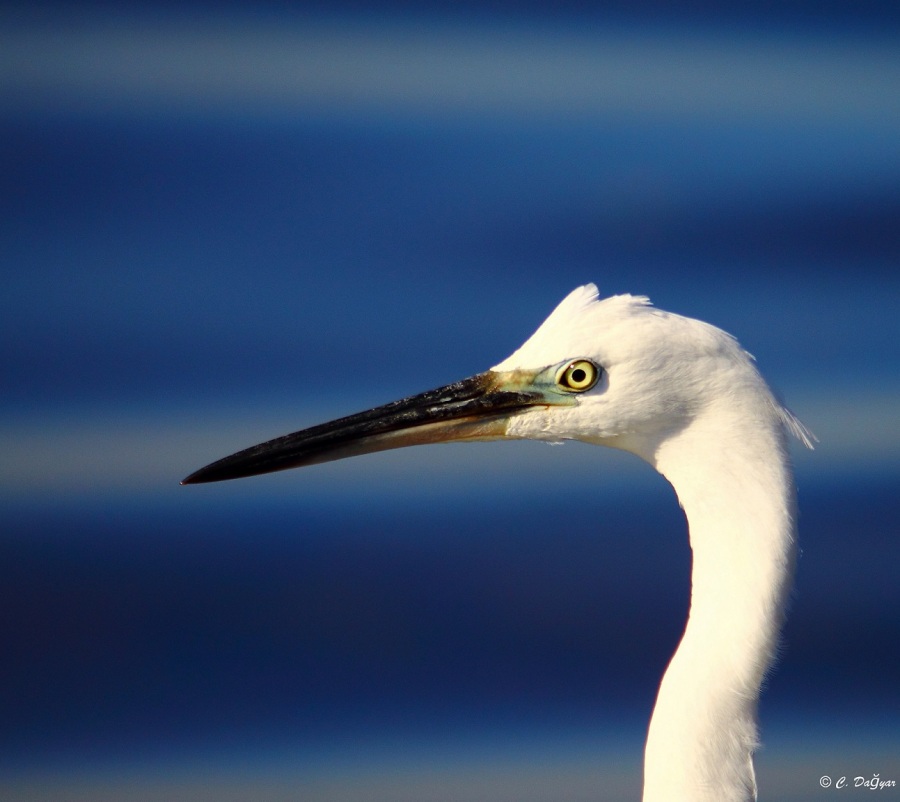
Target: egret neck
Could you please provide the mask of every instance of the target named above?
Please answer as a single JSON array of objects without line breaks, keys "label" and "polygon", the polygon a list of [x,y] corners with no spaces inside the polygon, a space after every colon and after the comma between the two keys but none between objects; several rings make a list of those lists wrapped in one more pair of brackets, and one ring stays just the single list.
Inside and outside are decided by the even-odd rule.
[{"label": "egret neck", "polygon": [[762,678],[772,662],[791,578],[795,547],[795,493],[782,420],[765,388],[754,409],[724,401],[672,436],[645,457],[672,483],[688,521],[693,564],[690,612],[682,640],[662,680],[649,730],[645,753],[644,802],[746,802],[757,798],[752,755],[757,746],[756,712]]}]

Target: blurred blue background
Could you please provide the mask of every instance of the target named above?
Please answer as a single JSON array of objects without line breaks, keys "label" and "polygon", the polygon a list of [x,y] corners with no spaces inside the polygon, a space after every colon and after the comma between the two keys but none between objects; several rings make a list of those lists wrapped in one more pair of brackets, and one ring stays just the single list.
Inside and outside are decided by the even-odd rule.
[{"label": "blurred blue background", "polygon": [[801,508],[801,562],[782,654],[762,699],[761,799],[822,799],[821,774],[900,779],[900,549],[897,488],[900,477],[900,27],[893,3],[789,3],[762,11],[753,6],[610,4],[586,13],[579,3],[501,5],[215,4],[0,7],[0,788],[3,799],[614,800],[639,797],[642,743],[659,679],[685,622],[690,561],[684,521],[669,485],[634,458],[574,443],[559,449],[528,443],[427,447],[226,484],[182,488],[177,481],[203,464],[261,440],[466,376],[495,364],[517,347],[572,287],[595,280],[603,295],[630,291],[733,332],[821,442],[814,453],[795,448]]}]

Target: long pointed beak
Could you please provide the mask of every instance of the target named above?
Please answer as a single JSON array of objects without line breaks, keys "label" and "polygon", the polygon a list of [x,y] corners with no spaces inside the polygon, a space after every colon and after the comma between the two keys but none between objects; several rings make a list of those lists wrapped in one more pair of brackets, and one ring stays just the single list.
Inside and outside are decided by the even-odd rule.
[{"label": "long pointed beak", "polygon": [[487,440],[504,437],[509,416],[534,405],[547,405],[555,403],[532,382],[536,374],[523,372],[501,373],[488,371],[455,383],[363,412],[309,428],[262,443],[219,460],[189,475],[181,484],[197,484],[245,477],[289,469],[385,450],[420,444],[467,440]]}]

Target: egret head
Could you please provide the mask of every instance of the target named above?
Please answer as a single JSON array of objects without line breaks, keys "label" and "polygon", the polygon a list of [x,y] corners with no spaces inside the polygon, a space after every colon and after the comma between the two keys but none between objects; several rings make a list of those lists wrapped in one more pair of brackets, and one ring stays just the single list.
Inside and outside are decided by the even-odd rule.
[{"label": "egret head", "polygon": [[746,397],[746,387],[766,389],[750,359],[730,336],[712,326],[653,308],[646,298],[624,295],[598,300],[597,287],[590,283],[571,292],[532,336],[516,352],[487,372],[422,394],[269,441],[213,463],[186,478],[183,483],[200,483],[260,474],[409,445],[451,441],[505,439],[578,440],[630,450],[651,461],[659,443],[688,425],[712,403],[727,403],[730,397]]},{"label": "egret head", "polygon": [[[598,300],[596,286],[587,284],[569,294],[525,344],[492,370],[499,373],[543,369],[556,378],[556,391],[567,396],[567,403],[536,405],[510,418],[505,436],[545,440],[574,439],[630,450],[649,460],[658,445],[714,408],[757,397],[770,404],[769,392],[749,356],[730,335],[708,324],[653,308],[646,297],[621,295]],[[570,371],[580,368],[592,376],[592,382],[573,387],[567,380]]]}]

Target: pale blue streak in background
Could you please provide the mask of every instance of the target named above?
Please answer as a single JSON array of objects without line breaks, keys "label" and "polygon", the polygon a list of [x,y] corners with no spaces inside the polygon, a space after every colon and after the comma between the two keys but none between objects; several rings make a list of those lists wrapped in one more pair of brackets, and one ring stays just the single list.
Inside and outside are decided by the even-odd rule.
[{"label": "pale blue streak in background", "polygon": [[795,3],[780,18],[636,15],[360,15],[195,6],[167,15],[134,6],[72,14],[4,10],[0,83],[0,372],[0,514],[0,767],[8,794],[23,798],[134,798],[143,788],[160,798],[458,799],[637,798],[641,744],[659,677],[684,625],[690,567],[683,520],[669,486],[634,459],[585,446],[520,444],[424,448],[219,486],[179,488],[178,479],[206,462],[259,440],[484,370],[510,353],[574,285],[596,280],[603,293],[645,293],[662,307],[708,320],[739,336],[785,399],[823,441],[812,455],[797,450],[803,552],[781,661],[764,696],[760,783],[766,798],[821,799],[820,774],[869,772],[898,780],[898,584],[898,262],[900,258],[900,52],[895,21],[872,4],[852,18]]}]

